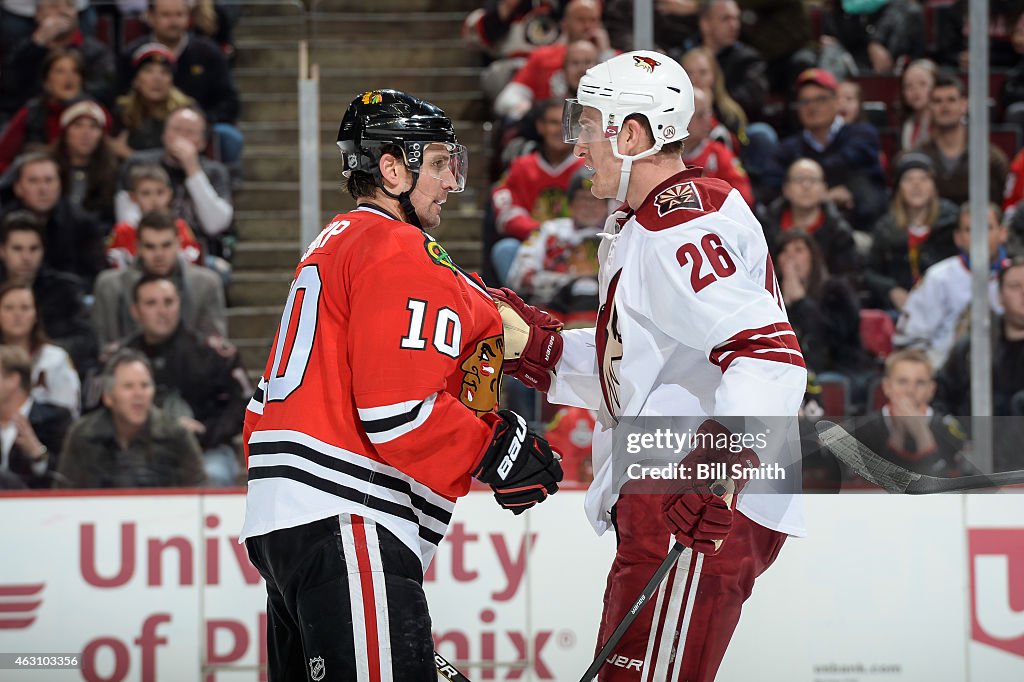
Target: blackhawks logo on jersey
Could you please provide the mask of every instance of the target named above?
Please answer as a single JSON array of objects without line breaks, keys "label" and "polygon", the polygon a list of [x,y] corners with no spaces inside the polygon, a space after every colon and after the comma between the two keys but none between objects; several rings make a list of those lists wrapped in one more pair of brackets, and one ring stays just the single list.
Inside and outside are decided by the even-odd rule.
[{"label": "blackhawks logo on jersey", "polygon": [[494,410],[498,403],[504,356],[504,339],[502,335],[484,338],[466,358],[459,368],[464,372],[459,397],[460,401],[479,416]]},{"label": "blackhawks logo on jersey", "polygon": [[361,100],[363,104],[380,104],[382,101],[382,93],[379,91],[367,91],[361,95]]},{"label": "blackhawks logo on jersey", "polygon": [[680,209],[703,211],[702,201],[693,182],[689,181],[672,186],[658,194],[654,201],[660,218],[671,212]]},{"label": "blackhawks logo on jersey", "polygon": [[449,268],[454,274],[456,271],[456,266],[444,248],[435,240],[431,237],[427,236],[424,245],[427,252],[431,259],[438,265]]}]

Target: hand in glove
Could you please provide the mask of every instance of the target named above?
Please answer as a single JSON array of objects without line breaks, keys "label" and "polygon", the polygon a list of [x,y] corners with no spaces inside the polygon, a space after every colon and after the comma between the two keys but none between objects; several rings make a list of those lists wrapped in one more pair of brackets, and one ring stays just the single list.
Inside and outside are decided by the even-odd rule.
[{"label": "hand in glove", "polygon": [[559,458],[551,449],[546,440],[528,430],[524,419],[512,411],[502,410],[496,414],[485,415],[485,419],[493,424],[493,436],[473,474],[479,480],[491,486],[498,504],[517,515],[555,493],[563,476]]},{"label": "hand in glove", "polygon": [[[698,430],[699,444],[683,461],[684,470],[690,478],[685,488],[662,496],[662,508],[665,515],[664,522],[680,544],[708,555],[717,554],[731,530],[734,515],[732,502],[746,483],[746,478],[732,478],[734,463],[749,468],[759,466],[759,459],[751,449],[745,448],[738,452],[732,452],[729,447],[707,447],[709,441],[714,445],[730,442],[731,432],[714,419],[707,419]],[[721,480],[695,480],[698,464],[724,464],[728,477]]]},{"label": "hand in glove", "polygon": [[563,345],[561,334],[562,322],[539,309],[524,302],[515,292],[507,288],[495,289],[490,287],[488,291],[497,304],[503,320],[505,344],[505,360],[503,364],[503,372],[518,379],[528,386],[546,392],[550,387],[551,377],[550,373],[561,357]]}]

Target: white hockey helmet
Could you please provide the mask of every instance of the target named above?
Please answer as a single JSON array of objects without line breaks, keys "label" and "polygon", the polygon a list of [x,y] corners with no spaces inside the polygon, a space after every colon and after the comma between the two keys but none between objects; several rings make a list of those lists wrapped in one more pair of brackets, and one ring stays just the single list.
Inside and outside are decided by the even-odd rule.
[{"label": "white hockey helmet", "polygon": [[[589,143],[610,138],[613,154],[624,161],[617,199],[624,202],[632,160],[654,155],[667,143],[684,140],[688,134],[687,129],[694,111],[693,89],[689,78],[680,64],[670,57],[652,51],[640,50],[619,55],[588,69],[580,81],[576,98],[566,100],[563,112],[563,138],[566,143]],[[654,136],[654,145],[648,150],[632,156],[620,155],[616,139],[624,120],[631,114],[643,115],[649,123]],[[592,107],[600,112],[600,128],[589,128],[580,121],[585,107]]]}]

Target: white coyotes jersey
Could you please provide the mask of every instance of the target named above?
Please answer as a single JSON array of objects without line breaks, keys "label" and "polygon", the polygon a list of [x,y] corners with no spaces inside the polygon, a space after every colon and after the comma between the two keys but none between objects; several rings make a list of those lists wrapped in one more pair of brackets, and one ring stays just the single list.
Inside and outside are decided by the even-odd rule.
[{"label": "white coyotes jersey", "polygon": [[[701,177],[701,169],[689,169],[660,184],[635,212],[618,212],[608,219],[606,238],[600,249],[601,312],[595,329],[564,331],[564,350],[549,393],[550,401],[600,410],[593,448],[595,479],[587,495],[587,514],[599,534],[610,527],[610,510],[616,498],[611,462],[612,432],[618,417],[649,416],[796,416],[806,387],[806,371],[798,343],[786,315],[762,229],[740,194],[722,181]],[[760,525],[792,535],[805,535],[802,504],[797,495],[757,493],[757,481],[752,481],[741,496],[737,508]]]}]

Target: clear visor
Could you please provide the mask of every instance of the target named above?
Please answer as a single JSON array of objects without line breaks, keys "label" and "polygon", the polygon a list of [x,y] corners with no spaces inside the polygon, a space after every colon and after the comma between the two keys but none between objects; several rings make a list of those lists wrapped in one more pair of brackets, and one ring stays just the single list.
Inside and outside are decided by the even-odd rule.
[{"label": "clear visor", "polygon": [[440,181],[450,187],[449,192],[461,192],[465,189],[468,166],[468,152],[462,144],[438,143],[432,143],[427,146],[421,166],[421,173],[425,173],[429,176]]},{"label": "clear visor", "polygon": [[594,113],[598,111],[592,108],[589,116],[584,115],[587,107],[575,99],[567,99],[563,107],[563,142],[568,143],[576,143],[587,144],[599,141],[605,138],[605,131],[601,129],[600,115]]}]

